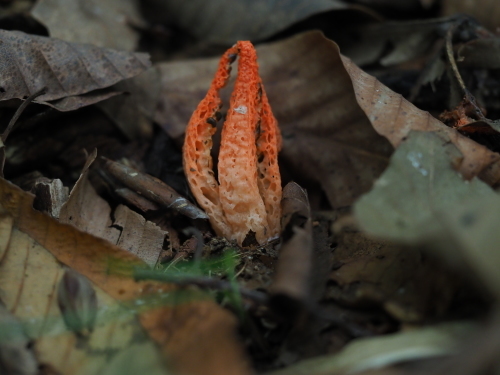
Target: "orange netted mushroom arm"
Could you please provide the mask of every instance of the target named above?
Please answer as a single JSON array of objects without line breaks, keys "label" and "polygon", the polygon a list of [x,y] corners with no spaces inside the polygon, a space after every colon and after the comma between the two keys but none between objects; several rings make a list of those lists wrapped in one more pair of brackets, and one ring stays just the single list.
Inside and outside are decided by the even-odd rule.
[{"label": "orange netted mushroom arm", "polygon": [[[221,59],[218,70],[209,91],[192,116],[186,131],[186,138],[183,150],[184,169],[193,194],[200,205],[208,214],[212,225],[217,234],[236,241],[241,245],[249,232],[253,232],[257,241],[262,244],[279,235],[280,227],[280,218],[281,182],[277,160],[277,155],[282,142],[276,120],[273,115],[258,72],[257,55],[251,42],[240,42],[226,52]],[[229,66],[236,55],[239,55],[238,74],[230,103],[230,107],[223,127],[218,164],[218,173],[219,185],[215,180],[210,153],[217,116],[221,103],[219,91],[227,82],[230,70]]]},{"label": "orange netted mushroom arm", "polygon": [[219,92],[227,83],[230,73],[230,66],[236,56],[237,52],[236,48],[230,48],[222,57],[219,63],[218,69],[209,90],[192,115],[186,130],[186,134],[183,149],[183,161],[184,169],[191,191],[200,205],[206,212],[217,235],[227,237],[230,233],[223,214],[219,198],[219,187],[214,175],[211,153],[212,145],[212,137],[217,130],[216,123],[220,116],[219,111],[222,106],[222,103]]}]

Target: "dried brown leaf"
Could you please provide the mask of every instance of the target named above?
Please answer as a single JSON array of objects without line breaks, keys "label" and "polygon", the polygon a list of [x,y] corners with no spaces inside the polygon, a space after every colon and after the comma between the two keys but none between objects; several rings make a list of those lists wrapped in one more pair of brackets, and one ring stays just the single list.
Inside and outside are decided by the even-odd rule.
[{"label": "dried brown leaf", "polygon": [[283,215],[282,222],[285,233],[283,237],[285,241],[280,250],[273,283],[271,287],[272,295],[271,303],[278,312],[285,306],[286,311],[281,311],[284,315],[289,314],[293,316],[297,311],[293,312],[289,301],[299,305],[307,305],[311,296],[309,279],[311,275],[313,258],[313,236],[309,202],[307,196],[307,192],[294,182],[290,182],[284,188],[281,202]]},{"label": "dried brown leaf", "polygon": [[62,207],[59,219],[63,223],[71,224],[86,232],[107,240],[136,255],[150,266],[155,266],[161,252],[167,232],[164,231],[155,224],[145,219],[125,206],[119,205],[113,213],[108,203],[98,195],[88,180],[88,169],[96,157],[97,153],[95,149],[87,161],[80,177],[72,191],[68,200]]},{"label": "dried brown leaf", "polygon": [[99,107],[123,132],[130,139],[135,139],[139,137],[148,138],[153,134],[152,122],[158,101],[161,87],[160,82],[160,75],[157,67],[153,67],[138,75],[138,76],[120,82],[110,88],[112,90],[125,93],[124,94],[99,103]]},{"label": "dried brown leaf", "polygon": [[342,57],[343,63],[351,78],[358,104],[367,115],[376,131],[388,139],[394,147],[398,147],[400,143],[404,140],[411,130],[437,132],[456,146],[463,155],[462,159],[456,167],[467,179],[482,174],[482,177],[491,182],[496,182],[500,177],[498,170],[500,163],[500,155],[462,135],[454,129],[448,127],[428,113],[419,109],[402,97],[385,86],[376,79],[360,69],[346,57]]},{"label": "dried brown leaf", "polygon": [[[30,319],[35,316],[51,313],[58,315],[56,299],[51,297],[55,291],[54,285],[62,275],[61,263],[69,266],[88,278],[96,289],[99,307],[111,303],[113,298],[119,301],[133,301],[137,298],[154,297],[160,290],[173,292],[174,286],[152,282],[136,282],[132,278],[109,271],[110,264],[142,265],[137,257],[106,241],[80,231],[73,226],[62,224],[32,208],[33,197],[0,178],[0,240],[0,287],[7,306],[17,317]],[[235,318],[209,300],[196,300],[181,305],[160,307],[139,313],[140,322],[154,341],[158,344],[163,355],[176,370],[182,373],[200,374],[248,374],[249,370],[241,347],[234,336]],[[40,354],[40,360],[65,374],[97,374],[109,360],[108,351],[102,349],[92,352],[92,347],[82,348],[75,346],[75,336],[43,335],[51,327],[44,318],[31,326],[30,337],[39,337],[35,344],[36,352]],[[117,321],[115,325],[105,326],[98,336],[112,348],[128,350],[133,338],[141,337],[141,331]],[[89,351],[94,354],[94,358],[88,359]],[[215,339],[218,345],[212,345]]]},{"label": "dried brown leaf", "polygon": [[139,38],[137,31],[132,28],[130,24],[140,25],[144,23],[137,8],[136,0],[108,0],[104,1],[92,0],[39,0],[31,11],[32,16],[48,28],[50,36],[74,43],[90,43],[100,47],[105,47],[128,51],[134,51]]},{"label": "dried brown leaf", "polygon": [[57,39],[32,35],[17,31],[0,30],[0,56],[3,62],[0,71],[1,75],[0,84],[0,101],[15,98],[21,99],[39,91],[45,87],[46,93],[37,98],[37,102],[43,103],[49,101],[83,94],[91,91],[108,87],[122,80],[135,76],[150,66],[149,60],[146,54],[123,52],[110,49],[101,48],[86,44],[70,43]]}]

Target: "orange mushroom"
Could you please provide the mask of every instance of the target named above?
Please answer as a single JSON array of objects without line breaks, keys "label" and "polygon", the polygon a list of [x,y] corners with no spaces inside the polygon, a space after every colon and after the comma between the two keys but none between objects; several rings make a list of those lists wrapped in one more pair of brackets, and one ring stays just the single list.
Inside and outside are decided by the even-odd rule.
[{"label": "orange mushroom", "polygon": [[[219,63],[218,69],[207,94],[194,112],[187,127],[183,151],[184,170],[192,192],[199,204],[208,214],[211,224],[217,235],[236,241],[241,245],[248,234],[253,233],[258,243],[263,244],[280,234],[280,222],[281,180],[277,160],[277,154],[281,147],[281,137],[277,122],[272,113],[258,70],[257,56],[253,45],[247,41],[240,41],[224,53]],[[218,92],[227,84],[230,72],[230,65],[239,55],[238,72],[227,115],[222,131],[218,165],[218,182],[215,178],[211,155],[212,137],[216,131],[216,125],[221,116],[219,111],[223,104]]]}]

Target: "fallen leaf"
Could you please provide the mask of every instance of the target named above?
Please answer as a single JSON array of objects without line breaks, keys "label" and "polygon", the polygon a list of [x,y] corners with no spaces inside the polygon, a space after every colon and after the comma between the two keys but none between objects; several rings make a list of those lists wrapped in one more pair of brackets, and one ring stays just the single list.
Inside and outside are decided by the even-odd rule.
[{"label": "fallen leaf", "polygon": [[323,356],[303,361],[284,369],[267,373],[267,375],[320,375],[354,373],[419,359],[428,359],[458,353],[460,344],[467,339],[476,328],[473,323],[465,321],[448,323],[395,333],[378,337],[358,339],[348,344],[339,354]]},{"label": "fallen leaf", "polygon": [[[134,345],[138,348],[145,346],[152,352],[150,356],[160,358],[159,351],[144,334],[134,315],[121,310],[117,302],[99,288],[94,286],[99,310],[94,330],[86,345],[79,345],[77,337],[65,326],[56,298],[58,283],[64,272],[64,267],[41,245],[27,234],[16,227],[15,219],[8,213],[2,204],[0,225],[2,232],[2,238],[6,239],[0,250],[0,280],[2,297],[7,309],[18,321],[25,334],[14,337],[2,337],[0,345],[5,345],[5,339],[12,343],[28,339],[32,341],[38,364],[42,366],[49,366],[63,374],[99,374],[106,369],[108,361],[113,362],[122,350],[126,350]],[[15,327],[11,321],[7,327],[1,326],[0,331],[5,334]],[[137,366],[140,368],[149,365],[138,358]],[[25,365],[29,366],[29,353],[18,353],[25,355]],[[158,359],[154,366],[164,367]],[[111,350],[114,354],[109,357],[105,350]],[[8,324],[3,319],[1,324]]]},{"label": "fallen leaf", "polygon": [[135,76],[150,66],[149,60],[146,54],[123,52],[110,49],[100,48],[87,44],[70,43],[57,39],[27,34],[17,31],[0,30],[0,55],[4,63],[1,68],[0,91],[0,101],[15,98],[21,99],[39,91],[45,87],[46,93],[37,98],[36,102],[43,104],[48,101],[79,95],[98,89],[108,87],[122,80]]},{"label": "fallen leaf", "polygon": [[137,137],[148,138],[152,137],[153,129],[152,123],[159,97],[161,86],[160,74],[157,67],[153,67],[132,78],[120,82],[110,88],[115,91],[124,93],[124,95],[117,96],[108,100],[102,101],[98,104],[99,108],[118,126],[129,139],[136,139]]},{"label": "fallen leaf", "polygon": [[473,17],[483,25],[493,31],[500,26],[500,9],[495,2],[488,0],[477,0],[473,1],[467,0],[442,0],[441,11],[442,15],[453,15],[457,13],[466,14]]},{"label": "fallen leaf", "polygon": [[[268,95],[270,104],[277,119],[283,136],[283,146],[280,165],[293,171],[292,179],[314,181],[322,186],[333,207],[348,206],[361,194],[369,190],[373,182],[384,169],[392,149],[386,140],[377,134],[356,101],[350,78],[346,72],[335,44],[316,31],[296,36],[287,40],[262,46],[257,48],[261,76]],[[162,75],[162,98],[156,118],[170,136],[180,137],[193,111],[208,89],[217,63],[216,59],[189,61],[159,64]]]},{"label": "fallen leaf", "polygon": [[38,362],[32,348],[29,347],[29,339],[25,332],[22,323],[17,320],[9,311],[5,306],[1,300],[0,303],[0,373],[5,374],[34,375],[38,373]]},{"label": "fallen leaf", "polygon": [[135,0],[109,0],[105,1],[89,0],[39,0],[31,10],[32,16],[48,28],[50,36],[70,42],[77,43],[90,43],[98,47],[105,47],[128,51],[135,50],[139,37],[138,32],[131,27],[131,23],[135,25],[144,25]]},{"label": "fallen leaf", "polygon": [[468,179],[478,175],[493,184],[500,180],[500,155],[487,149],[487,148],[464,136],[455,130],[448,127],[428,113],[417,108],[405,99],[382,84],[374,77],[361,70],[346,57],[342,57],[343,64],[351,78],[358,104],[367,115],[376,131],[388,139],[394,147],[398,147],[401,142],[407,137],[410,131],[414,130],[432,132],[439,132],[445,140],[455,145],[462,154],[462,159],[455,167]]},{"label": "fallen leaf", "polygon": [[331,285],[328,286],[328,297],[341,304],[355,307],[380,306],[395,319],[401,322],[415,323],[442,316],[448,311],[459,287],[455,277],[448,272],[444,271],[442,266],[415,249],[402,246],[386,241],[373,239],[359,232],[348,230],[338,234],[338,244],[333,255],[333,263],[336,265],[330,274]]},{"label": "fallen leaf", "polygon": [[481,38],[475,39],[464,44],[460,47],[457,53],[457,63],[461,66],[471,68],[494,69],[500,69],[500,38],[492,37],[487,38]]},{"label": "fallen leaf", "polygon": [[453,262],[460,265],[467,270],[473,269],[476,280],[481,280],[493,296],[500,297],[500,276],[498,272],[500,261],[498,250],[498,244],[500,240],[500,235],[497,228],[500,224],[500,196],[496,193],[492,191],[485,194],[473,194],[465,201],[448,209],[439,211],[438,216],[442,224],[443,231],[439,235],[438,239],[433,244],[434,249],[440,252]]},{"label": "fallen leaf", "polygon": [[140,215],[123,205],[119,205],[113,211],[107,202],[98,195],[88,180],[88,169],[96,157],[97,153],[94,149],[87,162],[79,179],[72,190],[68,201],[63,205],[59,218],[60,222],[71,224],[86,232],[107,240],[123,249],[136,255],[153,268],[156,265],[166,237],[168,234],[152,222],[146,220]]},{"label": "fallen leaf", "polygon": [[[60,276],[61,263],[65,264],[88,278],[93,284],[118,301],[138,302],[137,307],[147,299],[156,298],[160,290],[173,292],[173,286],[152,282],[136,282],[132,278],[109,271],[112,264],[126,264],[130,267],[143,264],[137,257],[105,241],[80,231],[73,226],[62,224],[32,208],[33,197],[0,178],[1,226],[0,266],[4,266],[0,277],[9,282],[1,282],[2,296],[9,296],[6,305],[32,306],[29,308],[22,307],[14,314],[19,318],[36,316],[56,310],[55,298],[46,297],[53,296],[55,284]],[[210,300],[196,300],[178,305],[160,307],[140,312],[139,320],[150,336],[158,344],[163,355],[177,371],[195,374],[249,374],[248,366],[242,349],[235,336],[235,318]],[[60,353],[73,347],[74,337],[62,338],[58,335],[46,337],[36,345],[38,351],[46,353],[48,363],[66,366],[88,374],[92,371],[81,366],[81,352],[75,352],[75,362]],[[37,320],[31,329],[31,335],[38,336],[50,327],[41,320]],[[121,348],[128,342],[103,331],[102,335]],[[16,257],[15,267],[6,262],[7,257]],[[125,330],[126,337],[134,337],[135,331]],[[24,284],[21,295],[18,288]],[[42,271],[48,275],[42,277]],[[215,347],[212,340],[218,342]],[[66,374],[72,371],[60,371]],[[25,277],[28,266],[29,271]]]},{"label": "fallen leaf", "polygon": [[208,2],[201,0],[194,0],[187,2],[176,0],[148,0],[146,9],[150,10],[148,16],[157,22],[169,23],[185,29],[196,37],[211,43],[215,43],[229,45],[234,43],[238,40],[261,40],[267,38],[299,21],[307,18],[315,14],[333,10],[343,10],[351,8],[344,1],[338,0],[289,1],[271,2],[264,0],[239,0],[235,1],[225,0],[217,0]]},{"label": "fallen leaf", "polygon": [[462,205],[474,196],[494,197],[495,193],[488,185],[476,178],[467,181],[453,168],[462,163],[463,156],[456,146],[443,136],[432,132],[411,132],[392,156],[390,165],[375,184],[373,189],[357,201],[354,207],[355,215],[363,230],[379,237],[401,242],[414,244],[434,236],[443,229],[440,212]]},{"label": "fallen leaf", "polygon": [[280,249],[272,285],[270,288],[272,297],[270,303],[275,310],[280,311],[285,306],[285,311],[281,311],[280,314],[294,316],[305,306],[312,302],[309,281],[312,273],[313,251],[313,237],[311,215],[307,192],[294,182],[290,182],[284,187],[281,204],[283,220],[287,225],[282,226],[284,232],[282,236],[284,242]]},{"label": "fallen leaf", "polygon": [[335,36],[335,40],[339,45],[343,55],[347,56],[358,65],[362,66],[377,63],[389,67],[409,61],[425,55],[439,37],[441,30],[448,28],[454,19],[431,19],[369,23],[365,25],[349,27],[349,31]]}]

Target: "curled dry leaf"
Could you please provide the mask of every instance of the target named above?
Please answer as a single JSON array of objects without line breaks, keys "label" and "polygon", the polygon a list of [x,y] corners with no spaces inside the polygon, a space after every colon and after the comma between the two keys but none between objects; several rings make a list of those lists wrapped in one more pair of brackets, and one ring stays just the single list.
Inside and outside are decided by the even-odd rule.
[{"label": "curled dry leaf", "polygon": [[15,98],[21,99],[39,91],[45,87],[47,92],[36,99],[40,103],[83,94],[91,91],[108,87],[122,80],[135,76],[149,67],[150,63],[147,54],[123,52],[94,46],[87,44],[70,43],[57,39],[26,34],[18,31],[12,31],[0,30],[0,56],[3,62],[0,71],[1,75],[0,84],[0,101]]},{"label": "curled dry leaf", "polygon": [[[17,317],[29,319],[48,312],[58,314],[56,298],[50,298],[55,291],[54,285],[62,274],[61,262],[85,276],[93,283],[98,299],[98,306],[109,304],[113,299],[123,302],[132,302],[139,297],[141,303],[147,298],[153,298],[163,292],[173,292],[174,286],[152,282],[137,282],[128,276],[110,271],[111,265],[143,266],[142,262],[135,256],[106,241],[80,231],[73,226],[62,224],[32,208],[33,196],[0,178],[0,245],[0,281],[2,297],[8,296],[4,302]],[[198,375],[207,374],[248,374],[249,370],[243,351],[235,336],[236,321],[233,316],[216,305],[213,301],[204,299],[173,306],[161,306],[140,312],[139,321],[151,338],[157,343],[163,355],[176,371]],[[39,337],[35,344],[41,361],[56,365],[56,369],[65,374],[93,374],[82,362],[95,369],[100,369],[104,361],[100,356],[86,362],[87,349],[95,355],[104,351],[100,350],[92,352],[90,348],[79,349],[74,347],[74,340],[71,336],[63,339],[58,335],[42,336],[52,328],[44,318],[31,325],[30,337]],[[118,321],[116,326],[110,326],[99,334],[108,343],[113,343],[121,348],[124,340],[115,335],[123,334],[126,342],[125,349],[135,335],[141,335],[142,330],[119,328],[122,323]],[[69,348],[73,350],[66,356],[61,356],[60,352]],[[95,367],[96,360],[100,365]]]},{"label": "curled dry leaf", "polygon": [[238,40],[261,40],[267,38],[299,21],[318,13],[334,10],[342,10],[351,8],[342,0],[289,0],[277,2],[272,2],[265,0],[213,0],[209,2],[201,0],[193,0],[186,2],[175,0],[148,0],[148,8],[154,10],[149,16],[159,22],[166,22],[174,24],[188,31],[198,38],[213,43],[229,45]]},{"label": "curled dry leaf", "polygon": [[[373,182],[385,168],[392,149],[387,141],[374,131],[366,116],[356,102],[351,80],[345,70],[336,45],[317,32],[310,32],[279,42],[257,48],[261,76],[269,99],[283,136],[283,147],[280,156],[282,165],[293,171],[292,179],[313,181],[322,186],[333,207],[349,206],[363,193],[369,190]],[[161,64],[163,90],[162,98],[156,118],[170,136],[175,137],[181,136],[191,114],[209,86],[217,62],[214,58],[189,62]]]},{"label": "curled dry leaf", "polygon": [[48,28],[50,36],[74,43],[90,43],[97,46],[129,51],[135,50],[139,37],[137,31],[132,28],[130,24],[139,25],[144,23],[137,8],[136,0],[108,0],[104,1],[92,0],[38,0],[31,12],[32,16]]}]

